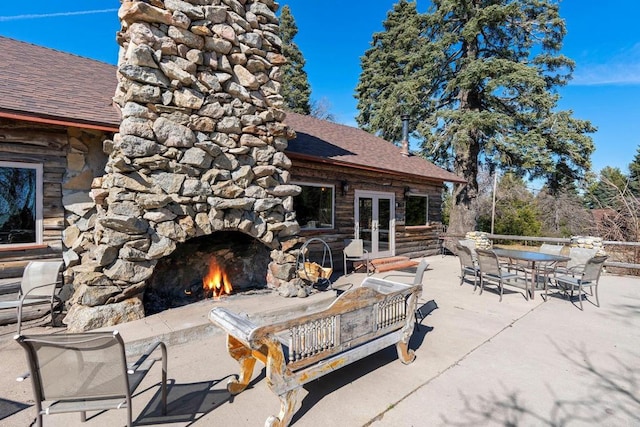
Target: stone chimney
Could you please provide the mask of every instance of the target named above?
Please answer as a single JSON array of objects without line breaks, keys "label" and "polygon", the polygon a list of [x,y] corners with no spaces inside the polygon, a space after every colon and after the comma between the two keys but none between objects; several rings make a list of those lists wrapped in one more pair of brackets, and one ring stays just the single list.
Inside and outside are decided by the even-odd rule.
[{"label": "stone chimney", "polygon": [[284,64],[275,2],[271,0],[170,0],[138,1],[122,0],[119,16],[122,26],[117,38],[120,48],[118,64],[119,84],[114,98],[123,116],[119,132],[103,146],[109,157],[104,176],[95,180],[92,194],[96,211],[94,226],[80,236],[76,244],[86,249],[81,264],[71,270],[75,292],[65,322],[71,331],[87,330],[143,317],[142,292],[159,259],[169,255],[185,240],[221,231],[236,230],[254,238],[272,250],[267,276],[269,286],[276,288],[293,280],[296,258],[286,251],[297,243],[299,227],[293,211],[293,196],[299,194],[301,188],[289,184],[290,159],[283,153],[294,133],[284,125],[283,99],[280,94],[280,66]]}]

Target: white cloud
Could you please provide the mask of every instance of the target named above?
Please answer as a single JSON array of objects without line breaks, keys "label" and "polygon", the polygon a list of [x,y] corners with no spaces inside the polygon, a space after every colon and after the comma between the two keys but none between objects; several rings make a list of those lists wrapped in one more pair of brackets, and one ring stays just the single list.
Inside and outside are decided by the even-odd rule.
[{"label": "white cloud", "polygon": [[607,64],[593,64],[577,65],[573,75],[573,79],[569,84],[573,86],[612,85],[636,85],[640,84],[640,63],[629,63],[625,64],[617,63],[611,63]]},{"label": "white cloud", "polygon": [[599,60],[585,61],[577,61],[572,80],[569,85],[579,86],[602,85],[636,85],[640,84],[640,42],[626,49],[620,51],[608,58],[600,58]]},{"label": "white cloud", "polygon": [[19,20],[25,20],[46,18],[71,16],[80,15],[96,14],[101,13],[109,13],[116,12],[119,10],[117,9],[109,9],[93,10],[85,11],[63,12],[56,13],[38,14],[30,14],[10,16],[0,16],[0,22],[14,21]]}]

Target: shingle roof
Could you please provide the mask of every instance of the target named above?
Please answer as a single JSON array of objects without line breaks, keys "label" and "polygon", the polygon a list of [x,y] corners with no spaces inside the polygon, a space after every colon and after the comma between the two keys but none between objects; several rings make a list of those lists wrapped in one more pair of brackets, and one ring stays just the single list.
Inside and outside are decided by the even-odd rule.
[{"label": "shingle roof", "polygon": [[397,174],[412,175],[422,178],[432,178],[439,181],[464,182],[461,178],[454,174],[437,166],[421,157],[413,155],[406,157],[401,154],[401,148],[385,140],[360,129],[294,113],[289,112],[284,122],[296,131],[297,138],[289,142],[287,153],[295,153],[305,156],[318,157],[330,160],[338,164],[349,164],[365,168]]},{"label": "shingle roof", "polygon": [[30,116],[41,118],[107,126],[118,128],[121,119],[119,111],[112,101],[117,83],[116,66],[0,36],[0,112]]},{"label": "shingle roof", "polygon": [[[117,129],[121,120],[118,108],[111,102],[117,87],[116,67],[102,62],[0,36],[0,113],[49,119],[81,124],[96,125]],[[433,179],[439,181],[463,182],[458,176],[445,170],[418,156],[402,157],[399,147],[359,129],[289,112],[285,122],[297,132],[297,138],[289,143],[288,154],[320,159],[338,164],[394,174],[412,175],[422,179]]]}]

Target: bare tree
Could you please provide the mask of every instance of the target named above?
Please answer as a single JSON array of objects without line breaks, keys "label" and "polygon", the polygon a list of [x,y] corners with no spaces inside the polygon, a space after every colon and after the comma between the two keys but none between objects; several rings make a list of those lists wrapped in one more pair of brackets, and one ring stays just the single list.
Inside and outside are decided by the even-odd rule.
[{"label": "bare tree", "polygon": [[554,194],[549,193],[547,189],[543,189],[538,194],[536,198],[538,209],[542,214],[540,219],[542,223],[542,231],[545,236],[552,236],[563,237],[588,233],[593,227],[593,218],[590,212],[585,207],[580,197],[575,193],[568,191],[560,191]]},{"label": "bare tree", "polygon": [[[595,219],[593,223],[592,234],[601,237],[605,240],[625,242],[640,242],[640,200],[630,189],[628,182],[622,185],[613,182],[605,176],[601,175],[600,181],[611,189],[606,203],[597,200],[599,208],[592,210],[595,214]],[[635,263],[640,262],[640,252],[636,246],[633,250],[628,250],[624,247],[608,250],[609,254],[615,257],[616,261]]]}]

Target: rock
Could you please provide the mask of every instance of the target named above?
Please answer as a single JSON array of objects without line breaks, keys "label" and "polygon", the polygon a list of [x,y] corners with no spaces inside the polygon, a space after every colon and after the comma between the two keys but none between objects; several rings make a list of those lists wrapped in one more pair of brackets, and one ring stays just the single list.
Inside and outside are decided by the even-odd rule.
[{"label": "rock", "polygon": [[69,194],[63,195],[63,204],[65,207],[65,209],[79,216],[84,216],[88,212],[95,207],[95,203],[93,201],[86,192],[77,192]]},{"label": "rock", "polygon": [[109,245],[98,245],[92,252],[93,256],[99,266],[106,266],[111,264],[115,260],[118,255],[118,251],[117,246]]},{"label": "rock", "polygon": [[72,305],[63,321],[67,326],[67,332],[73,333],[77,333],[114,325],[144,318],[144,309],[140,295],[126,300],[113,304],[90,307],[78,304]]},{"label": "rock", "polygon": [[186,164],[197,167],[203,169],[207,169],[211,166],[213,159],[211,155],[201,148],[194,147],[185,151],[183,156],[180,161],[180,163]]},{"label": "rock", "polygon": [[114,215],[112,214],[107,217],[99,218],[98,223],[103,227],[112,229],[123,233],[134,234],[145,234],[149,226],[148,222],[146,220],[134,217],[130,217],[121,215]]},{"label": "rock", "polygon": [[169,147],[191,147],[195,143],[196,139],[192,130],[180,124],[161,117],[154,121],[153,130],[159,142]]},{"label": "rock", "polygon": [[109,278],[115,281],[132,282],[138,282],[143,281],[149,278],[153,272],[153,268],[157,261],[133,262],[118,260],[109,268],[104,270],[105,275]]}]

